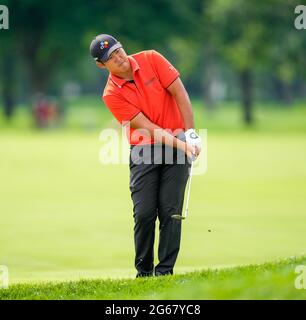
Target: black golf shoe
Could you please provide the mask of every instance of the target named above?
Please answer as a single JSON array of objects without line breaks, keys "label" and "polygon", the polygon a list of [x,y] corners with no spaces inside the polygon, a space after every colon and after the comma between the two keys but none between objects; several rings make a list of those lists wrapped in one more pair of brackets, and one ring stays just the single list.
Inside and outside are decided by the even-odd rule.
[{"label": "black golf shoe", "polygon": [[155,274],[155,276],[162,276],[173,275],[173,271],[162,272],[156,271]]},{"label": "black golf shoe", "polygon": [[148,272],[150,273],[137,273],[136,278],[148,277],[152,277],[153,276],[153,272]]}]

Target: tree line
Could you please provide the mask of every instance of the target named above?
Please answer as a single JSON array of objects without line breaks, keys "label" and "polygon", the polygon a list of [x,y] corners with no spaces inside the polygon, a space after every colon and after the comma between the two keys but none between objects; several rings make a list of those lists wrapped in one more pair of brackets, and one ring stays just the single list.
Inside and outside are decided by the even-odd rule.
[{"label": "tree line", "polygon": [[[90,59],[88,46],[92,38],[99,33],[109,33],[114,35],[129,48],[129,53],[146,49],[155,49],[164,53],[174,62],[181,72],[183,80],[194,94],[201,94],[208,107],[213,107],[216,97],[214,88],[220,79],[228,84],[234,99],[240,99],[244,121],[248,124],[253,123],[253,106],[258,94],[264,98],[275,98],[288,103],[295,96],[305,97],[305,64],[306,32],[303,28],[303,7],[296,13],[296,7],[300,4],[295,0],[226,0],[157,0],[143,1],[135,0],[99,1],[69,0],[65,1],[55,0],[48,2],[37,1],[7,0],[1,3],[9,8],[9,30],[0,30],[0,75],[1,102],[5,116],[9,119],[13,116],[17,102],[28,101],[32,95],[38,92],[60,94],[60,87],[73,75],[83,85],[94,82],[96,74],[88,75]],[[296,28],[296,18],[298,17],[301,28]]]}]

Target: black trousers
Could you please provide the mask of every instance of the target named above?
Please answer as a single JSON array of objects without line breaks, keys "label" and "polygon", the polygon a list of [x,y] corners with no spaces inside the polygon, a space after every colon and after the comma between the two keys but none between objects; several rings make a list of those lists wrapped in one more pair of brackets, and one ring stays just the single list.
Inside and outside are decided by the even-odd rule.
[{"label": "black trousers", "polygon": [[[131,197],[133,202],[135,257],[135,266],[137,270],[137,276],[148,276],[153,275],[155,269],[155,275],[173,274],[173,269],[180,249],[181,229],[181,221],[170,217],[174,214],[182,214],[185,189],[189,174],[190,165],[185,154],[181,151],[160,145],[157,147],[153,145],[148,145],[144,146],[131,146],[130,163],[130,185]],[[155,224],[158,217],[159,221],[159,236],[158,255],[159,263],[154,267],[154,252]]]}]

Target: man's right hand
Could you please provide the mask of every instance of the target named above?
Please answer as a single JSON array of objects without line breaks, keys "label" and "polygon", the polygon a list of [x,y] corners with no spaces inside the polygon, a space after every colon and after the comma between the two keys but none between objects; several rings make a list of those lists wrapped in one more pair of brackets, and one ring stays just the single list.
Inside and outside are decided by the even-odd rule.
[{"label": "man's right hand", "polygon": [[193,161],[195,161],[197,158],[201,150],[199,149],[195,146],[189,143],[185,143],[185,152],[188,158],[189,158]]}]

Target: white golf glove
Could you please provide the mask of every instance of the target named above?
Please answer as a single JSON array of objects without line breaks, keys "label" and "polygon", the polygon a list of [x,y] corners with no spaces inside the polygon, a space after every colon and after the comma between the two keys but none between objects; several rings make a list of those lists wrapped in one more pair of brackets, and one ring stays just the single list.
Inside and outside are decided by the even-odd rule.
[{"label": "white golf glove", "polygon": [[[200,151],[201,151],[201,139],[195,131],[194,129],[189,129],[185,132],[186,142],[194,146]],[[196,160],[196,158],[197,157],[193,156],[192,161]]]}]

